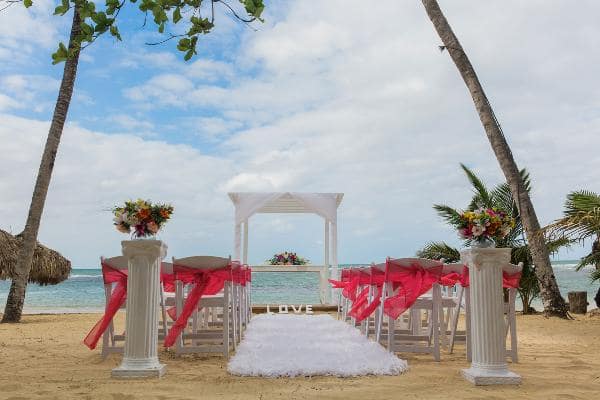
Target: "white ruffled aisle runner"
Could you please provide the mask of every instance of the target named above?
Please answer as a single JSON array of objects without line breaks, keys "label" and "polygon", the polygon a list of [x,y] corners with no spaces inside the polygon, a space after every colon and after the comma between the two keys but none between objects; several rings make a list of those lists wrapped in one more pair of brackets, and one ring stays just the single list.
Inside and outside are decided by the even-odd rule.
[{"label": "white ruffled aisle runner", "polygon": [[386,351],[383,347],[367,338],[351,326],[328,315],[261,314],[252,318],[243,340],[228,365],[229,372],[235,375],[248,376],[281,377],[331,375],[343,377],[365,375],[398,375],[407,369],[407,362]]}]

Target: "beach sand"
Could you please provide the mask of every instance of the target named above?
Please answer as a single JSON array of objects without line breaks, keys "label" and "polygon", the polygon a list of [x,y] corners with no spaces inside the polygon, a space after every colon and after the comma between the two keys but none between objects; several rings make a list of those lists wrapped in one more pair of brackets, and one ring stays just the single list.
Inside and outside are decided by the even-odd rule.
[{"label": "beach sand", "polygon": [[280,379],[244,378],[228,375],[223,358],[216,356],[192,356],[180,357],[161,350],[160,358],[167,366],[167,374],[162,379],[126,381],[111,379],[110,370],[120,364],[121,355],[112,355],[103,362],[99,349],[91,352],[80,342],[88,330],[99,318],[99,314],[73,314],[69,315],[26,315],[20,325],[0,325],[0,399],[109,399],[113,400],[156,399],[340,399],[348,400],[403,399],[591,399],[600,397],[600,317],[579,316],[573,321],[546,319],[540,316],[518,316],[520,363],[513,365],[509,363],[510,369],[522,375],[524,384],[513,387],[474,387],[461,377],[460,370],[468,365],[464,358],[464,346],[460,346],[454,355],[443,353],[441,362],[435,363],[430,356],[400,355],[409,361],[410,370],[401,376],[346,378],[324,377]]}]

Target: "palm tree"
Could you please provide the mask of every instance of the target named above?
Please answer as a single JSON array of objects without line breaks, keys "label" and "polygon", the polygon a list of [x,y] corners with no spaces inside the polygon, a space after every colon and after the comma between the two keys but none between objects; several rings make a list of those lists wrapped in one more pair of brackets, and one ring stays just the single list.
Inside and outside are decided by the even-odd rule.
[{"label": "palm tree", "polygon": [[[58,49],[52,56],[54,64],[65,61],[64,71],[54,112],[37,177],[25,227],[21,235],[23,239],[1,323],[15,323],[20,321],[31,267],[42,215],[54,165],[72,96],[78,65],[80,51],[86,46],[91,44],[106,31],[119,40],[122,40],[116,24],[117,16],[127,1],[107,1],[105,11],[96,11],[96,4],[91,0],[70,0],[64,0],[55,10],[55,14],[64,15],[73,8],[73,17],[68,48],[61,43]],[[214,25],[214,3],[222,3],[237,20],[248,23],[260,18],[264,8],[262,0],[240,0],[248,15],[248,20],[242,17],[224,0],[211,0],[212,14],[210,19],[198,17],[202,1],[190,3],[186,0],[177,0],[154,5],[151,11],[159,32],[163,32],[170,16],[175,25],[181,18],[182,9],[185,14],[190,9],[194,11],[190,16],[190,29],[183,35],[171,35],[167,40],[181,37],[177,46],[178,50],[184,52],[186,61],[196,54],[196,47],[199,36],[210,32]],[[147,4],[141,3],[138,8],[146,14],[149,10]],[[32,5],[32,0],[22,0],[26,8]],[[137,0],[128,0],[133,4]],[[166,13],[173,9],[171,15]]]},{"label": "palm tree", "polygon": [[[573,240],[582,241],[593,238],[591,253],[582,258],[576,268],[579,272],[585,266],[593,265],[596,269],[591,272],[590,277],[592,281],[600,280],[600,194],[588,191],[582,190],[573,192],[567,195],[567,199],[565,203],[564,217],[544,228],[551,236],[567,237]],[[600,307],[600,288],[595,297],[597,307]]]},{"label": "palm tree", "polygon": [[[535,273],[534,265],[530,249],[524,236],[523,227],[515,200],[513,199],[508,183],[502,183],[490,190],[473,171],[461,164],[463,170],[472,186],[473,196],[466,210],[473,211],[481,207],[498,209],[504,211],[516,221],[515,226],[505,238],[497,242],[498,247],[504,247],[511,248],[511,262],[515,264],[522,262],[523,266],[522,276],[518,290],[522,303],[524,314],[529,314],[534,311],[531,306],[532,300],[539,296],[540,290],[540,285]],[[443,259],[447,262],[456,262],[460,260],[460,251],[443,242],[431,242],[416,253],[420,257],[434,259]],[[455,222],[463,212],[447,205],[435,204],[434,208],[440,217],[453,226]],[[559,247],[567,245],[571,242],[565,238],[560,238],[547,244],[547,248],[551,252],[557,251]],[[528,191],[531,189],[530,177],[526,171],[522,170],[520,174]],[[464,245],[469,247],[470,241],[465,239]]]},{"label": "palm tree", "polygon": [[441,10],[436,0],[422,0],[425,9],[443,43],[440,50],[447,50],[461,75],[469,91],[489,141],[506,179],[511,192],[516,200],[524,230],[529,242],[531,255],[536,266],[535,272],[540,284],[540,293],[544,307],[544,313],[548,316],[558,316],[564,318],[569,318],[567,306],[559,290],[550,261],[549,253],[544,238],[540,233],[540,225],[527,189],[503,132],[471,63]]},{"label": "palm tree", "polygon": [[66,119],[73,91],[77,71],[80,49],[75,39],[81,33],[81,20],[79,16],[79,10],[75,7],[70,35],[69,47],[72,56],[66,60],[60,88],[42,158],[38,173],[26,224],[22,234],[23,239],[20,248],[14,275],[12,279],[3,317],[1,322],[20,322],[25,297],[26,289],[32,264],[42,214],[58,148]]}]

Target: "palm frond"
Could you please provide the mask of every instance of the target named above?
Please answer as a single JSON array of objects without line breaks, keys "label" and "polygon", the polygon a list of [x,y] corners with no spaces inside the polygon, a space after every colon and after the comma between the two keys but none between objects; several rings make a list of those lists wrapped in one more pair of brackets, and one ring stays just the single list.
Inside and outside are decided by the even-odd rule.
[{"label": "palm frond", "polygon": [[571,246],[577,243],[577,240],[575,240],[564,236],[562,237],[561,237],[545,241],[548,249],[548,252],[552,254],[556,254],[560,248],[566,247],[567,248],[571,248]]},{"label": "palm frond", "polygon": [[578,271],[587,266],[593,266],[600,265],[600,253],[598,252],[593,252],[580,259],[580,262],[577,264],[576,269]]},{"label": "palm frond", "polygon": [[523,245],[517,246],[512,247],[511,256],[511,263],[515,264],[522,263],[525,265],[529,265],[532,264],[532,257],[528,245]]},{"label": "palm frond", "polygon": [[567,199],[565,203],[565,215],[568,215],[572,212],[577,213],[581,211],[591,211],[596,210],[600,208],[600,195],[590,191],[584,190],[580,190],[568,194]]},{"label": "palm frond", "polygon": [[588,211],[582,211],[576,214],[574,213],[567,217],[562,218],[543,228],[550,236],[565,235],[578,240],[583,240],[599,233],[600,231],[600,208]]},{"label": "palm frond", "polygon": [[[494,206],[502,209],[514,218],[518,218],[518,208],[510,187],[506,181],[496,186],[490,193],[493,201]],[[520,175],[525,187],[528,192],[531,190],[531,183],[529,173],[524,169],[520,170]]]},{"label": "palm frond", "polygon": [[469,209],[473,210],[482,207],[492,207],[492,199],[488,190],[485,185],[477,175],[466,166],[461,163],[460,165],[465,173],[473,188],[474,196],[469,207]]},{"label": "palm frond", "polygon": [[583,240],[592,236],[600,233],[600,195],[589,191],[581,190],[567,194],[567,199],[565,203],[564,217],[545,227],[544,231],[552,236],[565,235],[578,240]]},{"label": "palm frond", "polygon": [[461,212],[453,208],[446,205],[434,204],[433,208],[434,208],[439,216],[447,223],[453,226],[459,225],[460,221]]},{"label": "palm frond", "polygon": [[417,252],[417,257],[437,260],[444,259],[444,261],[449,263],[458,262],[460,259],[460,252],[456,249],[450,246],[443,242],[430,242]]},{"label": "palm frond", "polygon": [[590,278],[592,282],[594,282],[600,280],[600,270],[595,270],[590,274]]}]

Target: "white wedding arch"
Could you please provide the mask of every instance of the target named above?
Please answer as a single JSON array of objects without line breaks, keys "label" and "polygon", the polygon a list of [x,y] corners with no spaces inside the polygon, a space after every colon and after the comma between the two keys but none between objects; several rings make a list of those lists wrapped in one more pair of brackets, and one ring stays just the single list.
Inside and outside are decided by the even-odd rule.
[{"label": "white wedding arch", "polygon": [[320,297],[321,303],[330,304],[336,300],[336,296],[332,296],[328,281],[330,274],[329,268],[331,267],[331,276],[338,278],[337,237],[337,210],[343,198],[344,193],[315,193],[293,192],[232,192],[228,194],[235,207],[234,258],[244,263],[248,262],[248,221],[251,216],[258,213],[314,213],[324,218],[324,260],[323,265],[283,266],[253,266],[253,271],[274,272],[318,272],[320,276]]}]

